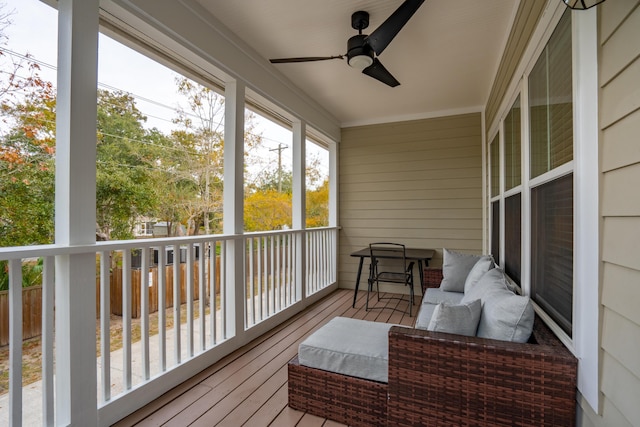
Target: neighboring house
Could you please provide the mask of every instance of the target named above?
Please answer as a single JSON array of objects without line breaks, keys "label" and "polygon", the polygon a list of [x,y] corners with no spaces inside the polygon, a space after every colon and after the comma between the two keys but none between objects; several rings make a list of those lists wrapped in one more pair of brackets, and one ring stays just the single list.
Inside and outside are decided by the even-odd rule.
[{"label": "neighboring house", "polygon": [[148,218],[140,218],[136,223],[134,229],[134,236],[137,238],[146,238],[154,236],[154,229],[156,222]]}]

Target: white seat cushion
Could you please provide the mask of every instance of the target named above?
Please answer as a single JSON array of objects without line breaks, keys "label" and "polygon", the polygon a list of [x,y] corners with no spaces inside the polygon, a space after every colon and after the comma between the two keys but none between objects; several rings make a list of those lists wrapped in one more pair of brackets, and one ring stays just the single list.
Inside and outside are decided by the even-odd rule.
[{"label": "white seat cushion", "polygon": [[299,345],[298,358],[301,365],[347,375],[386,383],[388,379],[388,332],[391,327],[398,325],[340,317],[336,317],[309,336]]}]

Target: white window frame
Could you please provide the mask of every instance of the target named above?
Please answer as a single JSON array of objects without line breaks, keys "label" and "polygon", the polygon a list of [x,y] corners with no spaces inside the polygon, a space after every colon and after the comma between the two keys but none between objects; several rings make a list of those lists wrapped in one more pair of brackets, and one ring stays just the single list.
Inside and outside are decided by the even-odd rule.
[{"label": "white window frame", "polygon": [[[574,124],[574,160],[530,180],[530,161],[529,148],[530,143],[528,106],[529,102],[528,83],[529,74],[566,9],[562,2],[548,2],[547,7],[507,91],[502,101],[498,116],[490,126],[489,138],[486,143],[488,148],[496,134],[500,131],[500,189],[499,196],[488,195],[489,205],[499,199],[501,204],[500,239],[501,261],[503,261],[504,241],[504,214],[503,199],[521,190],[522,196],[522,263],[521,280],[523,293],[529,295],[531,291],[531,269],[529,263],[531,256],[531,189],[552,180],[573,172],[574,176],[574,275],[572,337],[568,336],[539,306],[535,310],[579,360],[578,371],[578,390],[595,413],[599,413],[599,349],[600,345],[599,322],[599,283],[600,271],[599,250],[600,232],[599,221],[598,136],[598,105],[597,8],[572,12],[573,92]],[[522,119],[522,181],[520,186],[505,192],[503,182],[504,147],[503,136],[504,120],[519,93],[521,97]],[[490,158],[487,162],[490,178]]]}]

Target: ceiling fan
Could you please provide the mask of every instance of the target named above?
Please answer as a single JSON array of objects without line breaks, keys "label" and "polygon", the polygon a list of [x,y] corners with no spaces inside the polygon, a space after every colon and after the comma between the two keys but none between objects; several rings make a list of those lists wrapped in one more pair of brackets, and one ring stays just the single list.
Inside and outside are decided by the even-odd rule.
[{"label": "ceiling fan", "polygon": [[358,34],[349,38],[347,45],[347,54],[341,55],[318,57],[300,57],[269,59],[273,64],[308,62],[347,58],[347,62],[351,67],[361,70],[365,74],[394,88],[400,84],[378,59],[379,56],[423,3],[425,0],[405,0],[380,26],[369,35],[362,34],[362,30],[366,29],[369,24],[369,13],[364,11],[357,11],[351,15],[352,28],[358,30]]}]

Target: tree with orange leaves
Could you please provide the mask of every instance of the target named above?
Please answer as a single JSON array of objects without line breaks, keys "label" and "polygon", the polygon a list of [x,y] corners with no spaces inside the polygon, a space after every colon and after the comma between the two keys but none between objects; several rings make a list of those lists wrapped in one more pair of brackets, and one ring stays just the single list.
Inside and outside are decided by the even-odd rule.
[{"label": "tree with orange leaves", "polygon": [[7,52],[4,47],[6,40],[3,29],[10,24],[9,15],[0,10],[0,60],[3,70],[0,76],[0,246],[9,246],[51,243],[53,239],[55,130],[55,91],[51,83],[44,80],[39,76],[39,65],[28,55],[19,55]]}]

